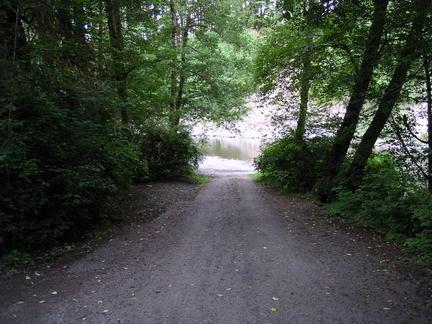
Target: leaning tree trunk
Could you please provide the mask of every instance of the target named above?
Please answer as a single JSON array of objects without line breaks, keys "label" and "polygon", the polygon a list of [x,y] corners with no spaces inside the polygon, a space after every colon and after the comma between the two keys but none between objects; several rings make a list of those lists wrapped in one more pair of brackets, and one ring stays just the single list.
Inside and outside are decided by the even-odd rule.
[{"label": "leaning tree trunk", "polygon": [[119,0],[105,0],[106,10],[108,19],[108,23],[113,63],[113,73],[115,81],[116,81],[117,93],[120,100],[120,111],[123,124],[127,125],[129,121],[128,114],[128,107],[127,86],[126,82],[127,76],[124,65],[124,47],[120,14],[120,9]]},{"label": "leaning tree trunk", "polygon": [[416,9],[411,29],[403,47],[396,67],[393,73],[392,79],[387,87],[372,121],[362,138],[359,146],[355,153],[353,160],[346,173],[345,182],[350,189],[355,190],[361,183],[367,161],[371,154],[374,146],[392,111],[399,97],[402,87],[405,82],[409,69],[412,63],[420,54],[421,37],[426,17],[430,8],[431,0],[416,0]]},{"label": "leaning tree trunk", "polygon": [[360,68],[357,74],[349,102],[341,125],[336,135],[332,148],[327,156],[321,178],[315,186],[314,191],[320,195],[325,201],[328,197],[332,188],[333,179],[339,172],[355,132],[358,123],[361,110],[365,101],[366,96],[372,77],[374,68],[379,58],[379,51],[386,18],[387,8],[389,0],[375,0],[371,26],[369,32]]},{"label": "leaning tree trunk", "polygon": [[295,139],[299,142],[303,142],[305,132],[308,107],[309,94],[311,79],[311,57],[310,52],[308,47],[303,55],[302,64],[302,70],[300,80],[300,99],[299,114],[295,134]]},{"label": "leaning tree trunk", "polygon": [[177,108],[178,108],[177,102],[178,92],[178,81],[177,83],[178,75],[178,61],[177,56],[178,40],[179,36],[178,16],[174,0],[170,0],[171,27],[171,45],[173,52],[173,58],[171,64],[171,69],[170,102],[170,121],[172,126],[177,126],[179,119]]},{"label": "leaning tree trunk", "polygon": [[430,70],[428,55],[425,43],[423,46],[423,51],[422,55],[423,59],[423,66],[425,75],[426,87],[427,109],[427,116],[428,122],[427,126],[428,132],[428,185],[428,190],[432,192],[432,88]]}]

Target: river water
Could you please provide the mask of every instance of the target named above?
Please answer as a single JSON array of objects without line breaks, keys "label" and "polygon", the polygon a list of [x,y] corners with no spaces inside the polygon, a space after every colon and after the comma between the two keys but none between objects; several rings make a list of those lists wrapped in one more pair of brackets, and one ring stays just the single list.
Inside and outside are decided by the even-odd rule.
[{"label": "river water", "polygon": [[257,139],[231,138],[217,137],[211,137],[202,148],[204,158],[199,167],[200,171],[207,173],[212,172],[245,173],[249,173],[254,172],[253,159],[258,156],[260,152],[261,140]]}]

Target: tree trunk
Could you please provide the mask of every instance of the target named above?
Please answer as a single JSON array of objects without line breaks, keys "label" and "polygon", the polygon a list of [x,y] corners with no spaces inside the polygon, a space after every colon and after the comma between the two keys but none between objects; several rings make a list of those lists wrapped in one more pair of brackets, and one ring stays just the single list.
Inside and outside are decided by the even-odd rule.
[{"label": "tree trunk", "polygon": [[175,126],[179,124],[179,119],[177,107],[178,83],[177,85],[178,71],[177,52],[178,44],[178,25],[177,16],[178,16],[174,0],[170,0],[171,26],[171,46],[173,50],[173,57],[171,65],[171,72],[170,107],[171,108],[170,115],[170,120],[172,125]]},{"label": "tree trunk", "polygon": [[310,53],[308,48],[304,54],[303,52],[302,66],[302,70],[300,80],[300,99],[299,114],[295,133],[295,137],[298,142],[303,142],[304,137],[308,107],[309,92],[311,80],[311,58]]},{"label": "tree trunk", "polygon": [[120,9],[119,0],[105,0],[109,31],[113,63],[113,72],[116,83],[118,96],[120,100],[120,111],[123,124],[127,125],[129,121],[128,114],[128,107],[127,86],[126,82],[127,76],[124,65],[124,47],[120,14]]},{"label": "tree trunk", "polygon": [[363,136],[359,146],[355,153],[353,160],[346,174],[346,184],[350,189],[355,190],[361,183],[367,161],[371,154],[374,146],[392,111],[399,97],[401,89],[406,80],[407,74],[412,63],[420,54],[421,37],[426,17],[431,4],[431,0],[416,0],[416,10],[411,29],[403,47],[396,67],[391,80],[385,91],[378,108],[371,123]]},{"label": "tree trunk", "polygon": [[22,18],[20,8],[17,6],[10,6],[5,4],[0,6],[0,59],[10,60],[17,63],[21,66],[28,67],[29,63],[29,49],[24,29],[22,22]]},{"label": "tree trunk", "polygon": [[423,46],[423,51],[422,56],[423,60],[423,64],[425,75],[426,87],[427,109],[427,116],[428,122],[427,126],[428,132],[428,172],[427,170],[428,176],[428,190],[432,192],[432,91],[431,78],[429,66],[428,54],[425,43]]},{"label": "tree trunk", "polygon": [[310,12],[308,12],[310,9],[310,0],[303,2],[303,10],[302,15],[305,20],[304,32],[307,32],[308,36],[308,43],[304,50],[302,54],[302,69],[300,78],[299,82],[300,86],[300,97],[299,114],[296,127],[295,134],[295,138],[298,143],[303,143],[304,138],[308,108],[309,94],[311,83],[311,52],[309,46],[313,44],[313,40],[311,34],[307,31],[307,27],[312,25]]},{"label": "tree trunk", "polygon": [[186,53],[189,35],[189,31],[191,23],[191,17],[188,13],[185,23],[183,27],[182,40],[182,44],[180,64],[179,79],[177,96],[176,101],[177,116],[176,125],[178,125],[180,121],[179,111],[182,107],[184,103],[183,97],[184,95],[184,88],[186,84],[186,78],[187,80],[186,71]]},{"label": "tree trunk", "polygon": [[324,169],[321,178],[315,186],[314,191],[320,195],[325,201],[331,192],[333,179],[339,172],[355,132],[359,118],[372,77],[374,68],[379,58],[379,51],[386,18],[387,8],[389,0],[374,0],[374,10],[365,49],[363,55],[362,62],[354,84],[350,99],[341,125],[337,133],[332,147],[326,159]]},{"label": "tree trunk", "polygon": [[101,63],[105,61],[104,58],[105,50],[104,43],[105,25],[104,27],[105,18],[103,14],[104,10],[104,4],[103,0],[99,0],[98,3],[98,22],[97,20],[98,31],[97,36],[98,34],[97,41],[98,65],[99,73],[101,73],[105,68],[105,64]]}]

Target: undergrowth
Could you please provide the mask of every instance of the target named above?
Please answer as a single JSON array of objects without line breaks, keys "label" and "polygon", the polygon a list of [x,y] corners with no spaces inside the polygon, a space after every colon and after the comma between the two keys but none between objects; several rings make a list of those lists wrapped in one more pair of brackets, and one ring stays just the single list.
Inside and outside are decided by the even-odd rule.
[{"label": "undergrowth", "polygon": [[[357,225],[370,228],[387,239],[400,242],[416,259],[423,263],[432,264],[432,194],[398,165],[389,154],[380,153],[374,155],[369,159],[362,185],[355,191],[349,190],[342,185],[336,188],[336,199],[322,207],[330,214]],[[283,192],[298,194],[309,193],[319,176],[323,159],[329,143],[328,138],[318,138],[307,140],[303,144],[299,144],[291,137],[286,137],[266,145],[261,154],[255,161],[256,168],[259,172],[250,176],[257,181],[261,182]]]}]

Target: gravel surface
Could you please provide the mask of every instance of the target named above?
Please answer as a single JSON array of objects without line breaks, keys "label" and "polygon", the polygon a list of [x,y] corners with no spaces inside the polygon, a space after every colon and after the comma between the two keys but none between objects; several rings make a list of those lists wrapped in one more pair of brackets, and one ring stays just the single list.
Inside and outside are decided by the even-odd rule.
[{"label": "gravel surface", "polygon": [[134,221],[119,234],[99,246],[93,251],[68,264],[59,263],[41,272],[17,276],[0,281],[0,323],[283,323],[432,323],[432,311],[430,282],[421,282],[391,260],[395,250],[391,245],[365,231],[349,228],[322,214],[312,202],[277,194],[255,183],[245,174],[224,172],[214,174],[210,182],[196,194],[196,186],[169,183],[143,187],[136,191],[130,213],[137,215],[149,205],[149,198],[159,207],[150,218],[162,214],[148,222]]}]

